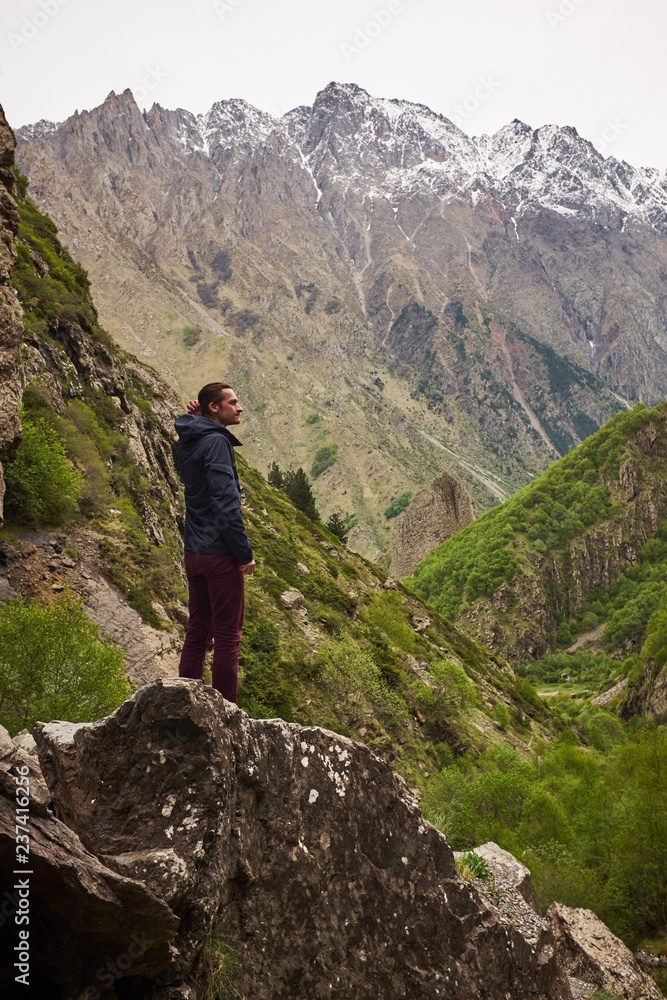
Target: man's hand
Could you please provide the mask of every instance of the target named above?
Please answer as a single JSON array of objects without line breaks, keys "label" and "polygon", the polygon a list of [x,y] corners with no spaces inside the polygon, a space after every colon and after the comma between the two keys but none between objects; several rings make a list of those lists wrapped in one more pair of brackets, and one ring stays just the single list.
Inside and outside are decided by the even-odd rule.
[{"label": "man's hand", "polygon": [[255,560],[252,560],[250,563],[241,565],[238,567],[243,575],[253,575],[256,565]]},{"label": "man's hand", "polygon": [[201,415],[201,408],[198,400],[192,400],[187,403],[187,413],[194,415]]}]

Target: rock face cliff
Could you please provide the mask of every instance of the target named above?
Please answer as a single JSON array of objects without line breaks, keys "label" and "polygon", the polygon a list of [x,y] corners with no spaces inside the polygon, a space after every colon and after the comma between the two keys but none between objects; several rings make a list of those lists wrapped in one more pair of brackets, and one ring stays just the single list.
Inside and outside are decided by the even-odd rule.
[{"label": "rock face cliff", "polygon": [[667,725],[667,666],[659,664],[653,660],[649,659],[640,678],[630,685],[620,707],[620,713],[625,719],[629,719],[636,715],[641,715],[650,719],[657,725]]},{"label": "rock face cliff", "polygon": [[602,156],[572,128],[531,128],[516,120],[491,137],[472,139],[429,109],[405,101],[376,99],[355,85],[330,84],[305,106],[274,120],[241,101],[221,101],[202,117],[155,106],[142,114],[129,90],[60,124],[42,123],[20,130],[19,162],[31,179],[33,195],[54,217],[73,249],[90,270],[105,325],[124,346],[143,352],[187,393],[207,381],[211,368],[222,369],[248,402],[250,459],[264,471],[272,459],[308,468],[323,443],[338,443],[337,461],[315,484],[324,511],[351,510],[360,517],[351,544],[373,558],[388,548],[389,532],[382,513],[392,495],[422,488],[443,469],[462,479],[483,511],[603,423],[625,400],[655,402],[667,392],[664,279],[667,262],[664,177]]},{"label": "rock face cliff", "polygon": [[[17,360],[22,331],[21,318],[22,312],[16,293],[9,283],[11,271],[16,259],[15,240],[18,230],[18,215],[13,198],[15,191],[15,180],[12,170],[14,159],[15,138],[0,106],[0,227],[3,237],[0,247],[0,452],[10,450],[20,438],[20,425],[18,417],[20,389],[17,373]],[[4,479],[0,462],[0,525],[3,517]]]},{"label": "rock face cliff", "polygon": [[[125,652],[128,671],[138,684],[175,670],[179,641],[172,607],[157,614],[146,601],[149,623],[126,598],[135,586],[140,552],[148,562],[157,548],[174,546],[174,565],[180,565],[180,541],[176,528],[181,511],[181,492],[172,460],[173,415],[180,403],[169,386],[148,366],[119,350],[99,325],[85,273],[61,244],[54,223],[36,211],[25,195],[25,178],[13,173],[14,137],[0,110],[0,454],[5,463],[13,459],[20,438],[19,405],[22,401],[27,421],[41,433],[45,425],[67,441],[74,465],[85,477],[81,508],[73,522],[49,532],[31,531],[25,522],[13,523],[11,536],[0,538],[0,602],[17,594],[47,603],[67,588],[84,598],[89,614]],[[11,493],[5,497],[4,480],[0,469],[0,508],[12,520]],[[152,583],[152,599],[168,603]]]},{"label": "rock face cliff", "polygon": [[[391,769],[361,745],[319,729],[251,719],[199,682],[164,680],[145,687],[108,719],[93,725],[41,724],[36,731],[40,759],[56,817],[42,810],[34,837],[35,866],[45,877],[33,877],[34,907],[43,916],[35,930],[35,964],[41,976],[68,995],[94,988],[114,949],[131,961],[116,963],[116,974],[137,997],[193,996],[211,972],[211,949],[227,961],[226,982],[235,995],[259,1000],[331,998],[480,998],[484,1000],[570,998],[568,982],[555,957],[551,935],[545,924],[529,941],[470,885],[460,880],[446,839],[424,820],[411,793]],[[88,872],[87,924],[76,922],[68,938],[59,932]],[[3,871],[13,866],[13,826],[0,836]],[[127,909],[127,926],[113,925],[114,894]],[[131,946],[141,919],[145,951],[133,960]],[[5,747],[5,767],[16,766],[20,751]],[[57,946],[39,947],[53,930]],[[60,894],[60,878],[68,879],[68,893]],[[12,801],[2,797],[3,819]]]},{"label": "rock face cliff", "polygon": [[443,473],[412,500],[405,512],[396,519],[392,532],[390,574],[395,578],[407,576],[435,547],[476,518],[475,505],[468,491],[460,481],[447,473]]}]

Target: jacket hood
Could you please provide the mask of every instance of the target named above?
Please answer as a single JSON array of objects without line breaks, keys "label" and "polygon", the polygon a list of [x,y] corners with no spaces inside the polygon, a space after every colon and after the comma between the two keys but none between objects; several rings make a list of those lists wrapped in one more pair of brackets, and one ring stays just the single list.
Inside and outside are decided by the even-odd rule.
[{"label": "jacket hood", "polygon": [[241,442],[224,426],[200,415],[187,414],[177,418],[174,425],[179,437],[179,443],[194,444],[206,435],[223,433],[234,447],[240,446]]}]

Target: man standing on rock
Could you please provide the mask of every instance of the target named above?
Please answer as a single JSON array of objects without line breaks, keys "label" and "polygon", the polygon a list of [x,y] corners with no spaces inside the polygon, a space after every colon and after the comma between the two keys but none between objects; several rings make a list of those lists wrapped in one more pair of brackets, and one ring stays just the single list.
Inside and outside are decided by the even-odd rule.
[{"label": "man standing on rock", "polygon": [[179,677],[202,679],[205,654],[212,636],[214,641],[212,684],[228,701],[237,702],[238,656],[243,618],[245,576],[253,574],[255,564],[243,521],[241,506],[241,494],[233,449],[241,444],[227,428],[239,423],[242,409],[232,388],[223,382],[209,383],[200,390],[197,400],[188,405],[188,414],[178,418],[174,424],[179,438],[176,448],[176,464],[185,488],[186,517],[184,537],[185,567],[189,590],[189,620],[179,668]]}]

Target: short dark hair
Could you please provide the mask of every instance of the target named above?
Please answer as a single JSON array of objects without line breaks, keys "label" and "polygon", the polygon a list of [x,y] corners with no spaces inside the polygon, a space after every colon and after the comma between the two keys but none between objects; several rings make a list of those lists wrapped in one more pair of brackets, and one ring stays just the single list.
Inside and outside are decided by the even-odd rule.
[{"label": "short dark hair", "polygon": [[208,416],[210,404],[219,402],[222,399],[224,391],[233,388],[229,385],[222,382],[214,382],[206,385],[198,392],[198,400],[202,415]]}]

